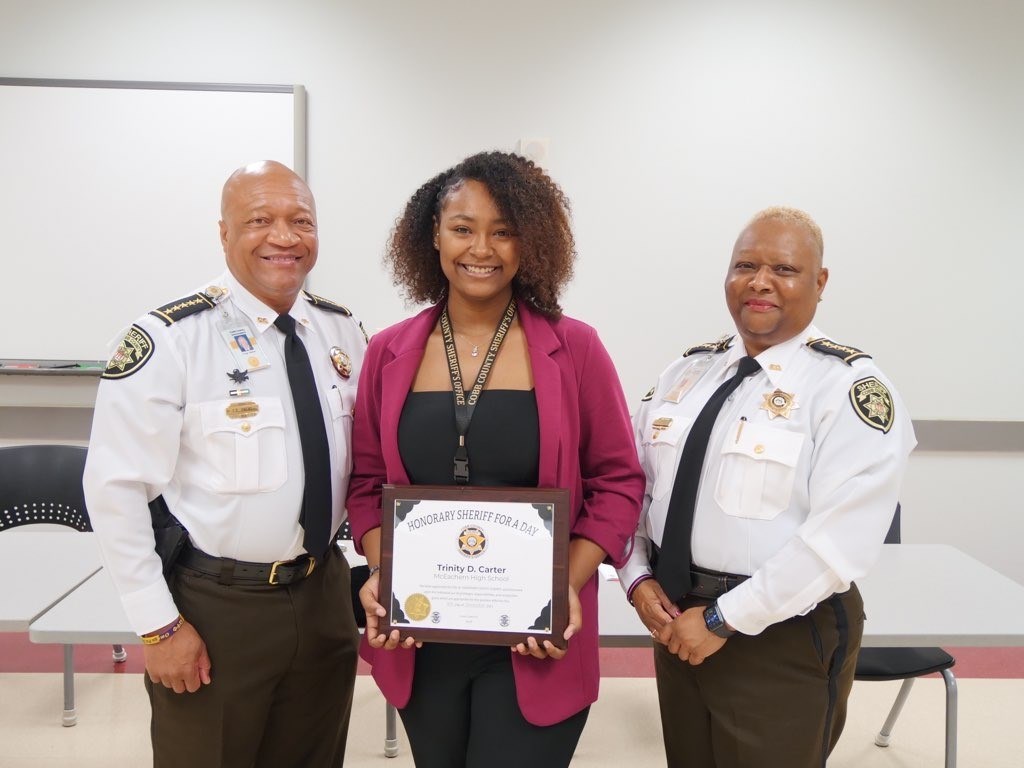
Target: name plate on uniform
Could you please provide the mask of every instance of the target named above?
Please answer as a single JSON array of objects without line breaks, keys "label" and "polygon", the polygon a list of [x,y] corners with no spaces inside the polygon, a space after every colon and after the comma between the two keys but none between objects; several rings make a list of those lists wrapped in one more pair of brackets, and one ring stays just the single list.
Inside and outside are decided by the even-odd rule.
[{"label": "name plate on uniform", "polygon": [[403,638],[413,636],[415,640],[511,646],[533,636],[539,644],[546,640],[563,649],[566,644],[562,636],[568,622],[568,565],[569,491],[565,489],[495,488],[464,486],[383,486],[380,603],[390,609],[381,623],[384,634],[398,628]]}]

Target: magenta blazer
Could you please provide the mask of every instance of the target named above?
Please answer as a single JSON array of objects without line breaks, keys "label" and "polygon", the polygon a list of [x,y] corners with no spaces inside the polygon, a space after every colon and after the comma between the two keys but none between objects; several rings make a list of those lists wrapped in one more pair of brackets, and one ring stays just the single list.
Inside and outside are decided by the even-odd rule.
[{"label": "magenta blazer", "polygon": [[[567,487],[571,493],[571,536],[589,538],[607,552],[611,563],[620,564],[629,554],[646,483],[636,453],[628,411],[614,366],[593,328],[567,317],[552,321],[520,301],[518,315],[529,348],[539,420],[539,487]],[[442,307],[434,306],[373,336],[366,352],[359,383],[353,435],[354,466],[347,503],[354,541],[360,551],[363,534],[381,524],[381,483],[409,483],[399,452],[397,436],[400,414]],[[595,574],[580,592],[584,627],[570,640],[567,654],[561,661],[512,655],[519,708],[529,722],[541,726],[560,722],[596,701],[599,685],[597,579]],[[378,650],[370,647],[364,637],[360,653],[373,667],[373,676],[388,701],[402,709],[411,696],[415,649]]]}]

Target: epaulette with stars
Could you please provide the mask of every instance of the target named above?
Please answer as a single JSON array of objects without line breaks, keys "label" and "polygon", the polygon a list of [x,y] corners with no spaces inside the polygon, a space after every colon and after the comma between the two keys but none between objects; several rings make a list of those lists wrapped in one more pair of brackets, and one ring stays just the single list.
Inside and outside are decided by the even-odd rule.
[{"label": "epaulette with stars", "polygon": [[148,313],[162,320],[167,327],[186,317],[211,308],[215,307],[215,297],[205,292],[199,292],[164,305]]},{"label": "epaulette with stars", "polygon": [[726,336],[717,341],[693,346],[687,349],[683,354],[684,358],[696,353],[704,352],[717,354],[723,352],[730,347],[734,336]]},{"label": "epaulette with stars", "polygon": [[871,358],[871,355],[860,350],[849,346],[841,345],[826,338],[822,337],[817,339],[812,339],[807,342],[806,346],[820,353],[834,356],[839,358],[849,365],[855,360],[863,358]]},{"label": "epaulette with stars", "polygon": [[329,311],[336,312],[348,317],[352,316],[351,310],[342,305],[327,299],[311,293],[307,291],[303,291],[304,296],[308,302],[317,307]]}]

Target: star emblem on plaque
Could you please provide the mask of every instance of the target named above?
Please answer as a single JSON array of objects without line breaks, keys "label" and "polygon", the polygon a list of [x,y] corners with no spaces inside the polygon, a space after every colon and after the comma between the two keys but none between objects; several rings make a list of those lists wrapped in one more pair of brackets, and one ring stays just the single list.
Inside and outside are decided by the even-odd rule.
[{"label": "star emblem on plaque", "polygon": [[768,412],[769,419],[774,419],[777,417],[789,419],[792,411],[800,407],[797,403],[795,394],[787,393],[779,389],[775,389],[774,391],[763,395],[763,401],[759,408]]},{"label": "star emblem on plaque", "polygon": [[458,538],[460,552],[469,557],[474,557],[480,555],[484,550],[486,546],[486,536],[481,528],[477,526],[466,526],[461,532]]}]

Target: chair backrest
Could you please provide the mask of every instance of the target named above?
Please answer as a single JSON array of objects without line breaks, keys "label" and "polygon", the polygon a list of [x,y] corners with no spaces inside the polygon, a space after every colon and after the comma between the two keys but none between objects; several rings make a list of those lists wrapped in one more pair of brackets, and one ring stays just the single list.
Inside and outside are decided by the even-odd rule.
[{"label": "chair backrest", "polygon": [[0,531],[28,524],[54,524],[67,526],[80,531],[90,531],[91,527],[85,503],[82,480],[87,450],[83,447],[63,445],[24,445],[0,448]]},{"label": "chair backrest", "polygon": [[885,543],[890,544],[897,544],[901,543],[901,504],[897,503],[890,527],[885,538]]}]

